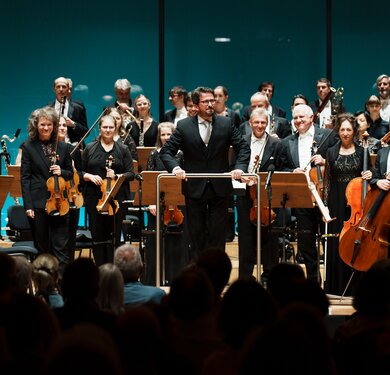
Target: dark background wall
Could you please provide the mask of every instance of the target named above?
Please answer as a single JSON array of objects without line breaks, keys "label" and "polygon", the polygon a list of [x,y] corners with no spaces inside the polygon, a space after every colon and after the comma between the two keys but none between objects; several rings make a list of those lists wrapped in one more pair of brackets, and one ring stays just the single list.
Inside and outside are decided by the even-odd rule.
[{"label": "dark background wall", "polygon": [[[89,126],[93,123],[107,102],[103,96],[114,96],[113,85],[116,79],[126,77],[133,85],[133,99],[140,91],[151,98],[153,115],[158,119],[159,101],[158,0],[128,1],[112,1],[96,0],[92,3],[73,0],[58,2],[43,0],[36,2],[16,0],[0,2],[0,35],[1,47],[0,70],[0,133],[12,137],[17,127],[22,130],[17,142],[7,144],[14,163],[19,142],[27,137],[27,119],[33,110],[53,100],[53,80],[59,76],[71,77],[74,84],[74,97],[86,102]],[[265,1],[243,0],[235,3],[219,0],[190,2],[174,0],[165,0],[165,65],[164,110],[169,108],[167,93],[169,87],[180,84],[190,90],[199,85],[211,86],[224,85],[229,89],[229,106],[238,101],[245,105],[262,80],[273,80],[276,85],[274,102],[286,109],[288,113],[292,96],[301,92],[314,101],[316,78],[326,75],[326,0],[304,0],[287,2],[283,0]],[[332,82],[334,87],[345,87],[344,102],[348,110],[353,111],[363,108],[364,101],[372,92],[376,77],[382,73],[390,73],[389,27],[384,15],[389,13],[389,1],[377,0],[374,7],[362,0],[333,0],[332,19]],[[215,43],[214,37],[230,37],[231,43]],[[3,175],[5,170],[2,160]]]}]

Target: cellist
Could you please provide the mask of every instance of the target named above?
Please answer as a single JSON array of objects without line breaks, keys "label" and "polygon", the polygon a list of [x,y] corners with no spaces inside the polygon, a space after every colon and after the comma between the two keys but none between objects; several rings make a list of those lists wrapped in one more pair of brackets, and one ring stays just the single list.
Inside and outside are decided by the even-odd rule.
[{"label": "cellist", "polygon": [[[68,238],[68,215],[60,216],[51,216],[46,213],[45,208],[49,193],[47,187],[47,180],[53,175],[69,180],[73,172],[71,159],[67,145],[61,141],[57,142],[58,122],[59,116],[54,108],[44,107],[31,112],[28,124],[28,131],[29,139],[23,143],[23,148],[21,164],[21,182],[23,202],[32,230],[35,247],[42,253],[51,253],[58,258],[60,265],[60,276],[69,260],[69,255],[66,247]],[[52,165],[51,160],[55,151],[56,163]]]},{"label": "cellist", "polygon": [[[95,263],[99,266],[102,264],[113,261],[113,254],[114,248],[120,245],[122,231],[121,225],[124,214],[122,202],[126,197],[127,184],[134,178],[134,172],[133,161],[129,149],[121,142],[116,142],[114,139],[116,124],[115,120],[112,116],[106,115],[100,118],[99,123],[99,128],[100,134],[98,139],[88,144],[82,154],[82,174],[85,182],[84,193],[85,206],[89,217],[89,227],[91,232],[93,243],[93,252]],[[101,187],[106,185],[104,180],[109,179],[114,183],[118,174],[124,174],[126,178],[115,197],[120,209],[113,215],[108,215],[100,214],[96,206],[104,193]],[[107,160],[112,160],[111,165],[107,166]]]},{"label": "cellist", "polygon": [[[248,169],[248,173],[266,172],[271,164],[276,162],[278,146],[280,145],[280,139],[276,136],[270,136],[266,131],[268,124],[269,115],[267,110],[263,108],[255,108],[250,115],[249,123],[253,133],[244,135],[244,139],[249,145],[251,149],[250,163]],[[257,227],[250,221],[250,211],[254,203],[250,196],[250,189],[256,186],[247,186],[245,196],[237,196],[238,224],[239,260],[239,276],[252,276],[256,259]],[[278,238],[276,234],[271,233],[271,229],[267,221],[261,232],[261,243],[263,270],[261,277],[262,283],[267,283],[269,273],[273,266],[278,263]],[[249,184],[251,179],[247,177],[241,179]]]},{"label": "cellist", "polygon": [[[334,130],[338,136],[338,141],[334,146],[329,148],[326,155],[326,159],[324,179],[324,203],[328,208],[331,216],[337,219],[329,223],[328,232],[332,234],[340,234],[345,222],[351,217],[350,201],[348,205],[345,195],[347,186],[352,179],[356,177],[361,177],[366,180],[370,180],[372,176],[370,169],[370,158],[368,157],[368,166],[365,172],[363,168],[364,149],[357,144],[357,140],[358,124],[356,119],[351,113],[342,113],[335,118]],[[339,237],[328,237],[328,241],[326,265],[326,279],[324,285],[325,292],[329,294],[338,295],[342,295],[353,270],[343,262],[339,255]],[[361,202],[362,198],[360,194],[354,198]],[[359,278],[354,278],[352,282],[356,282]],[[345,292],[350,293],[351,287]]]}]

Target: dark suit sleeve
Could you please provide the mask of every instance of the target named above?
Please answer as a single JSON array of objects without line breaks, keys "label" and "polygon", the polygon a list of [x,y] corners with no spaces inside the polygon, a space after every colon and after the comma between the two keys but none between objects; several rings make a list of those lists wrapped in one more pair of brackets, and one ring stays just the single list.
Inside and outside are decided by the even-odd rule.
[{"label": "dark suit sleeve", "polygon": [[181,131],[180,120],[178,125],[173,133],[169,139],[160,150],[160,157],[166,168],[169,173],[171,173],[173,169],[179,165],[176,159],[176,155],[182,145],[183,136]]},{"label": "dark suit sleeve", "polygon": [[384,178],[383,175],[383,173],[381,173],[381,166],[380,168],[381,159],[385,157],[387,158],[386,148],[382,148],[384,149],[379,150],[376,158],[375,165],[373,171],[373,175],[371,180],[370,181],[370,185],[372,185],[376,186],[377,181]]},{"label": "dark suit sleeve", "polygon": [[239,169],[245,172],[247,172],[250,159],[250,155],[251,151],[247,141],[244,140],[239,130],[232,124],[232,136],[231,143],[235,152],[236,158],[235,169]]},{"label": "dark suit sleeve", "polygon": [[289,151],[289,145],[288,147],[289,138],[286,138],[282,140],[278,149],[276,160],[276,169],[279,171],[284,171],[293,172],[294,168],[291,161],[290,162]]},{"label": "dark suit sleeve", "polygon": [[23,203],[25,210],[34,209],[31,193],[31,167],[32,161],[30,153],[29,148],[24,146],[23,149],[21,165],[21,186],[23,199]]}]

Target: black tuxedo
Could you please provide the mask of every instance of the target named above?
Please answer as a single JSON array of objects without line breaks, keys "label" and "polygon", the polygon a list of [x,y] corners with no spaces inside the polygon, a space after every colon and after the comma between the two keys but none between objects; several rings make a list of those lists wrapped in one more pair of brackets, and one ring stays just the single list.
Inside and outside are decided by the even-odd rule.
[{"label": "black tuxedo", "polygon": [[[283,118],[286,118],[286,111],[282,108],[278,106],[274,105],[272,105],[272,114],[275,116]],[[249,120],[252,109],[250,105],[244,107],[242,118],[242,122],[248,121]]]},{"label": "black tuxedo", "polygon": [[[68,117],[75,122],[75,128],[68,127],[68,136],[71,143],[79,142],[88,130],[86,111],[85,107],[84,107],[77,103],[73,101],[69,101]],[[55,108],[55,100],[48,105],[51,107]]]},{"label": "black tuxedo", "polygon": [[[275,116],[274,117],[269,119],[269,121],[274,121],[274,131],[278,136],[278,137],[282,139],[287,137],[291,135],[292,134],[291,127],[291,126],[288,120],[284,118]],[[240,132],[244,135],[253,133],[252,132],[252,130],[248,120],[242,123],[239,128]]]},{"label": "black tuxedo", "polygon": [[[298,236],[299,249],[303,256],[308,278],[317,279],[318,273],[317,251],[316,244],[316,234],[318,231],[318,226],[321,221],[320,215],[318,209],[306,208],[297,208],[295,211],[299,230],[308,231],[308,233],[299,233]],[[277,169],[279,170],[292,172],[295,169],[300,167],[299,160],[299,132],[282,140],[277,159]],[[328,129],[319,128],[316,125],[313,140],[317,142],[317,145],[321,145],[322,140],[323,144],[318,151],[324,159],[328,148],[334,145],[337,141],[335,134]]]},{"label": "black tuxedo", "polygon": [[[232,145],[236,155],[236,161],[235,168],[246,172],[250,155],[250,149],[248,145],[243,139],[237,128],[233,127],[229,118],[214,115],[212,119],[212,133],[207,147],[200,136],[198,121],[198,116],[187,118],[179,121],[174,132],[168,141],[161,149],[160,156],[166,168],[170,173],[178,164],[175,157],[180,148],[184,155],[183,169],[188,173],[225,173],[230,171],[229,160],[229,150]],[[192,178],[182,182],[182,191],[185,196],[188,216],[188,226],[190,230],[191,250],[195,256],[206,247],[205,234],[208,228],[208,245],[224,248],[227,223],[227,215],[229,196],[233,191],[231,179],[206,179]],[[205,224],[208,219],[208,225]]]},{"label": "black tuxedo", "polygon": [[[238,222],[239,261],[239,276],[249,276],[253,274],[254,265],[256,261],[257,227],[250,222],[250,211],[253,204],[250,196],[249,187],[247,187],[245,196],[237,196]],[[261,257],[264,271],[262,277],[265,280],[273,266],[277,264],[278,260],[278,237],[274,234],[270,233],[269,227],[261,227]],[[271,156],[276,160],[281,140],[275,137],[269,137],[265,146],[259,169],[260,172],[266,172],[272,162]],[[251,134],[248,134],[243,137],[250,147],[251,141]]]},{"label": "black tuxedo", "polygon": [[[48,179],[51,175],[49,171],[50,163],[49,159],[44,154],[41,142],[29,140],[23,143],[23,147],[21,167],[21,182],[23,201],[25,210],[34,210],[35,218],[29,219],[33,234],[35,247],[42,253],[52,253],[57,257],[60,263],[60,272],[62,275],[63,270],[69,259],[69,253],[67,245],[69,235],[68,230],[68,215],[62,216],[49,216],[45,211],[46,200],[50,197],[46,183]],[[61,176],[69,180],[73,172],[71,159],[69,151],[68,145],[62,142],[58,142],[57,150],[58,158],[57,164],[61,166]]]},{"label": "black tuxedo", "polygon": [[386,178],[385,175],[387,172],[387,164],[388,156],[390,151],[390,147],[386,147],[379,150],[376,158],[375,165],[372,178],[370,181],[370,184],[376,186],[376,184],[378,180]]},{"label": "black tuxedo", "polygon": [[164,119],[162,120],[166,122],[170,122],[174,123],[175,121],[176,114],[177,110],[175,107],[174,109],[166,111],[164,114]]}]

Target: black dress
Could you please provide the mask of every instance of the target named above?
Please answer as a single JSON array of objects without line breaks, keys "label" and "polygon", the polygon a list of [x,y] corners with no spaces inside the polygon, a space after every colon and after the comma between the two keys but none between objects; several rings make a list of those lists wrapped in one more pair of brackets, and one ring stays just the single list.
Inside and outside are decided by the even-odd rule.
[{"label": "black dress", "polygon": [[[158,125],[159,123],[154,120],[151,120],[153,121],[145,133],[144,131],[144,142],[143,146],[146,147],[154,147],[156,144],[156,140],[158,136]],[[131,127],[130,135],[131,135],[133,139],[137,146],[137,147],[141,145],[139,145],[140,133],[140,128],[137,123],[134,121],[129,124]]]},{"label": "black dress", "polygon": [[[165,258],[161,257],[161,265],[165,265],[165,279],[162,285],[167,283],[170,284],[174,278],[182,271],[189,261],[189,245],[188,234],[185,216],[185,207],[179,206],[180,210],[183,212],[184,220],[182,224],[176,228],[168,229],[164,224],[162,227],[163,232],[161,237],[162,241],[160,247]],[[156,237],[155,233],[150,233],[156,229],[156,217],[148,212],[148,223],[147,227],[149,234],[146,235],[145,248],[145,278],[144,283],[150,285],[156,285]],[[159,151],[153,150],[150,154],[147,163],[147,170],[152,171],[164,171],[165,167],[160,158]],[[184,155],[183,154],[179,151],[177,158],[179,165]]]},{"label": "black dress", "polygon": [[[349,155],[342,155],[339,153],[340,147],[339,143],[328,150],[326,160],[324,184],[324,204],[328,206],[331,218],[336,217],[336,219],[328,224],[328,234],[339,234],[343,228],[344,222],[350,218],[351,212],[350,208],[347,204],[345,193],[348,184],[354,177],[361,177],[361,173],[363,169],[363,148],[356,146],[355,152]],[[342,295],[347,285],[353,270],[352,268],[345,264],[339,255],[339,241],[338,237],[328,237],[326,264],[326,278],[324,286],[325,292],[329,294]],[[359,277],[355,274],[346,294],[350,296]]]}]

